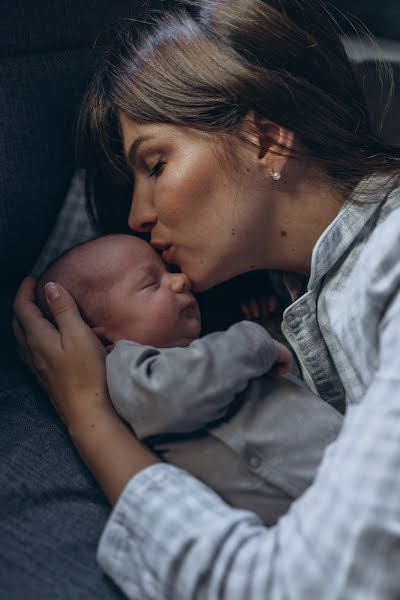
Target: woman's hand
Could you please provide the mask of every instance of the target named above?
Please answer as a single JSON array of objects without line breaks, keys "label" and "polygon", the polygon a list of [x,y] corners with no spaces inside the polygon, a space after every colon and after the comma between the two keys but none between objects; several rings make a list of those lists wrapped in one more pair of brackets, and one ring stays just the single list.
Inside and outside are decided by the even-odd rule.
[{"label": "woman's hand", "polygon": [[72,296],[60,286],[46,285],[46,296],[57,327],[53,326],[42,314],[34,302],[35,279],[27,277],[21,284],[14,304],[15,316],[13,326],[22,359],[31,369],[40,383],[50,396],[55,407],[67,426],[73,442],[81,456],[103,489],[110,502],[115,503],[128,481],[141,470],[160,461],[157,457],[138,441],[125,423],[119,417],[112,407],[106,383],[105,362],[107,351],[89,327],[83,322]]},{"label": "woman's hand", "polygon": [[41,386],[47,391],[55,407],[69,429],[76,422],[93,415],[93,411],[112,410],[106,383],[105,360],[107,352],[91,329],[83,321],[73,298],[63,287],[50,283],[46,287],[46,297],[57,327],[44,318],[34,301],[35,278],[27,277],[22,283],[18,291],[14,305],[15,316],[13,320],[13,329],[16,336],[21,357],[34,373]]}]

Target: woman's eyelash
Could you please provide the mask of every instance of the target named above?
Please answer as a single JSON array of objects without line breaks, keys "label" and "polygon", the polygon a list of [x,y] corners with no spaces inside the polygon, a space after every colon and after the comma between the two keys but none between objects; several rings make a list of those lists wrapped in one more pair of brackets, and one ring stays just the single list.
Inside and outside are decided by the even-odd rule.
[{"label": "woman's eyelash", "polygon": [[165,163],[165,162],[160,159],[157,163],[150,171],[148,176],[149,178],[154,176],[157,177],[160,175],[164,167]]}]

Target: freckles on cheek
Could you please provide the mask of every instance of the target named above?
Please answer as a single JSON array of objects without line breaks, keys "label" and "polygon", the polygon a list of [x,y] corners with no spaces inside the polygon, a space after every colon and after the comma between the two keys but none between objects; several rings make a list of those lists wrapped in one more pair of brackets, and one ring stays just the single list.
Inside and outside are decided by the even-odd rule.
[{"label": "freckles on cheek", "polygon": [[178,223],[188,215],[192,217],[195,212],[200,212],[205,205],[205,201],[210,197],[212,188],[210,173],[211,171],[198,163],[188,165],[184,168],[178,169],[163,182],[163,186],[159,188],[159,212],[161,219],[165,222]]}]

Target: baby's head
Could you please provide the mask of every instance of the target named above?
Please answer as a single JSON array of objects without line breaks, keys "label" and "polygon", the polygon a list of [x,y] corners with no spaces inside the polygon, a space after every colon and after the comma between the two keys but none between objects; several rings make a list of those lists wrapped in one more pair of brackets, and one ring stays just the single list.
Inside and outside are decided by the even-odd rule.
[{"label": "baby's head", "polygon": [[133,340],[143,344],[159,347],[187,346],[200,335],[200,311],[196,300],[190,292],[190,283],[186,275],[179,273],[170,273],[161,258],[148,243],[137,237],[117,234],[101,237],[75,247],[63,255],[48,268],[39,279],[36,290],[37,303],[46,316],[50,316],[44,292],[45,283],[52,281],[60,284],[73,295],[84,319],[106,345],[115,343],[121,339]]}]

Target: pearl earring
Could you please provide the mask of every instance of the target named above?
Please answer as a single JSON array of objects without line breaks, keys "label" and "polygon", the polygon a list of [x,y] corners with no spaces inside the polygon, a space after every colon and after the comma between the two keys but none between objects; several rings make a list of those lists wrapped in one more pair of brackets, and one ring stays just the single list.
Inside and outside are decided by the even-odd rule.
[{"label": "pearl earring", "polygon": [[282,176],[281,172],[277,171],[272,171],[271,176],[274,181],[278,181],[280,180]]}]

